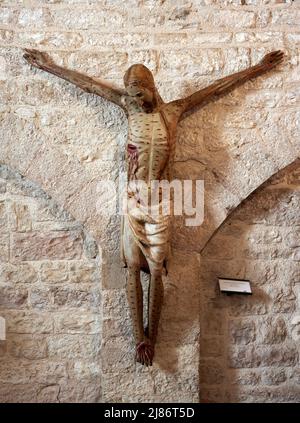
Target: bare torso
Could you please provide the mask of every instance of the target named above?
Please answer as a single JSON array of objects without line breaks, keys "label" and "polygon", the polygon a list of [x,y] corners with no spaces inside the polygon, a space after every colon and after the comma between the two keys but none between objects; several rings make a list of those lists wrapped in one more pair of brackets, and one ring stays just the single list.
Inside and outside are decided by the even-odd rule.
[{"label": "bare torso", "polygon": [[169,175],[168,168],[170,164],[174,147],[176,123],[176,116],[180,109],[173,106],[163,104],[159,107],[151,112],[146,112],[139,108],[133,100],[126,98],[126,104],[128,112],[128,125],[129,123],[127,146],[128,170],[128,180],[140,180],[145,182],[150,186],[151,181],[155,180],[168,179]]}]

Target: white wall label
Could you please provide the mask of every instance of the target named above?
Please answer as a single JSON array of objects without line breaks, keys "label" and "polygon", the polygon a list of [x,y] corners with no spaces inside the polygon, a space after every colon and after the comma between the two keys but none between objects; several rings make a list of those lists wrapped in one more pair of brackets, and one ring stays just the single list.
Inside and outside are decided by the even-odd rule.
[{"label": "white wall label", "polygon": [[239,280],[223,278],[218,278],[219,282],[220,292],[231,293],[252,294],[250,283],[250,281],[246,280]]},{"label": "white wall label", "polygon": [[0,316],[0,340],[6,340],[6,327],[5,320],[4,318]]}]

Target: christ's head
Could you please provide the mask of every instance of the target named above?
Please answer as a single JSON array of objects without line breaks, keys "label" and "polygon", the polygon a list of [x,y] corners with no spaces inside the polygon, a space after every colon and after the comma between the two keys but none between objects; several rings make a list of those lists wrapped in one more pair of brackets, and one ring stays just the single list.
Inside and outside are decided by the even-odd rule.
[{"label": "christ's head", "polygon": [[156,99],[155,94],[156,90],[153,76],[150,70],[145,66],[141,64],[134,64],[127,70],[124,76],[124,84],[128,95],[132,97],[142,108],[146,110],[153,109],[156,104]]}]

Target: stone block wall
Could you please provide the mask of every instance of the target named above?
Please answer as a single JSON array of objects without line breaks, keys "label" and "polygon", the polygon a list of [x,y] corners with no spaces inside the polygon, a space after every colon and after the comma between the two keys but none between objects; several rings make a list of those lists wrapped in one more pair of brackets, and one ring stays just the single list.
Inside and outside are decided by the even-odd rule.
[{"label": "stone block wall", "polygon": [[[9,262],[33,266],[37,278],[32,287],[43,291],[36,298],[37,303],[50,301],[50,313],[65,313],[64,304],[80,311],[81,301],[94,301],[94,291],[101,290],[102,302],[95,301],[100,310],[96,333],[73,333],[73,323],[65,330],[57,323],[48,339],[53,339],[52,348],[44,335],[44,354],[60,350],[72,371],[63,373],[59,383],[50,379],[50,388],[46,384],[44,401],[199,401],[199,307],[201,251],[214,232],[235,207],[265,180],[296,159],[300,151],[299,122],[299,23],[300,1],[264,0],[79,0],[3,0],[0,4],[0,163],[22,174],[29,185],[33,182],[61,208],[63,215],[74,216],[74,223],[53,223],[51,219],[38,221],[36,196],[29,194],[28,202],[16,202],[15,208],[4,208],[11,222],[1,233],[0,257],[5,266]],[[134,62],[142,62],[152,70],[162,96],[166,101],[187,95],[221,77],[255,63],[267,52],[281,47],[286,53],[286,62],[270,74],[249,82],[231,94],[198,111],[180,124],[176,155],[175,176],[182,179],[205,179],[205,221],[201,227],[186,228],[180,218],[174,223],[173,256],[168,277],[164,279],[166,293],[159,334],[155,365],[149,370],[133,363],[133,341],[125,299],[125,275],[119,266],[119,217],[107,217],[96,186],[99,180],[108,179],[119,182],[119,169],[124,169],[124,148],[127,128],[125,116],[116,107],[97,97],[84,93],[63,81],[29,67],[22,58],[22,49],[27,47],[47,51],[57,63],[121,85],[124,72]],[[29,356],[22,360],[29,368],[24,379],[9,379],[4,383],[26,383],[26,390],[16,390],[15,398],[4,389],[3,400],[37,400],[43,385]],[[73,292],[72,262],[75,266],[87,261],[93,267],[97,261],[98,279],[87,282],[92,291],[85,294]],[[82,366],[67,358],[82,343],[71,344],[76,337],[91,336],[86,355],[82,347]],[[20,301],[31,312],[31,296],[27,284],[21,291]],[[210,382],[202,382],[204,399],[211,399]],[[99,246],[99,260],[88,254],[89,248],[95,252],[94,241]],[[81,381],[71,393],[67,379]],[[58,338],[70,335],[67,347]],[[52,358],[33,359],[50,365]],[[42,280],[43,271],[50,277],[46,285]],[[9,356],[8,343],[0,349]],[[49,298],[43,290],[49,282]],[[5,193],[13,201],[14,191]],[[52,289],[51,277],[58,279]],[[222,393],[217,399],[230,397]],[[227,244],[228,255],[233,246]],[[214,382],[211,389],[220,388]],[[75,326],[84,318],[79,316]],[[3,280],[5,290],[9,283]]]},{"label": "stone block wall", "polygon": [[[296,164],[281,172],[250,197],[234,212],[203,252],[200,271],[201,279],[200,395],[202,400],[216,402],[299,402],[300,396],[299,378],[300,328],[300,231],[300,160]],[[218,287],[217,277],[250,279],[252,288],[253,296],[220,294]]]},{"label": "stone block wall", "polygon": [[101,382],[99,361],[102,329],[100,270],[97,244],[92,240],[80,224],[76,223],[73,218],[47,196],[39,187],[2,165],[0,169],[0,241],[1,245],[0,262],[0,315],[6,319],[7,331],[7,341],[0,341],[0,402],[98,402],[101,397]]}]

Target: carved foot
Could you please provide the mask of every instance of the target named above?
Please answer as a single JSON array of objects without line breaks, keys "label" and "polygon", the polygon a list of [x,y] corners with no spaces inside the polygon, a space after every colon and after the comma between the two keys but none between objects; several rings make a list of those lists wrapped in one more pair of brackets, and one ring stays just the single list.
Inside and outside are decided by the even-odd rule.
[{"label": "carved foot", "polygon": [[152,366],[153,359],[154,355],[154,349],[152,345],[148,344],[145,342],[141,342],[136,345],[136,361],[144,365],[148,366]]}]

